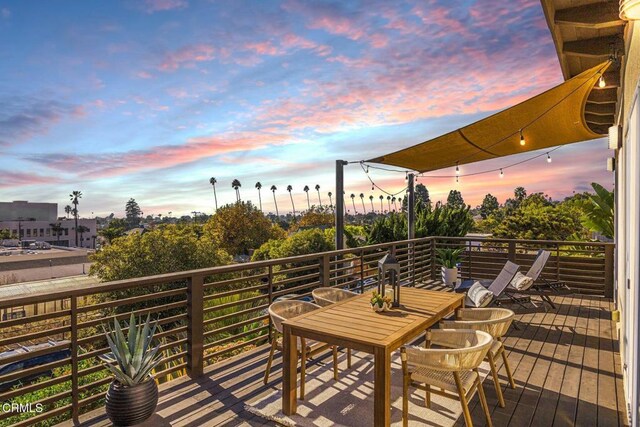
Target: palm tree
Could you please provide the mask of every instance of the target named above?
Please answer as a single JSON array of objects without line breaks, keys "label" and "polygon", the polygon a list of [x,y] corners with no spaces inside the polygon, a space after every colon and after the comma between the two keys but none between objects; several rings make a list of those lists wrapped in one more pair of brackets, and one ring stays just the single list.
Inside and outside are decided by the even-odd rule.
[{"label": "palm tree", "polygon": [[61,225],[61,223],[50,223],[49,225],[53,234],[53,235],[57,236],[57,241],[59,247],[60,237],[61,233],[63,229]]},{"label": "palm tree", "polygon": [[385,196],[381,195],[379,197],[381,205],[380,213],[382,214],[383,212],[383,203],[384,197]]},{"label": "palm tree", "polygon": [[392,198],[392,202],[394,205],[394,211],[397,211],[396,197],[394,195]]},{"label": "palm tree", "polygon": [[355,194],[352,193],[350,196],[352,200],[352,202],[354,209],[354,215],[358,214],[357,213],[357,210],[355,204],[355,196],[356,198]]},{"label": "palm tree", "polygon": [[209,181],[210,184],[212,185],[214,194],[215,208],[217,212],[218,207],[217,206],[217,197],[215,185],[217,182],[217,181],[215,177],[211,177]]},{"label": "palm tree", "polygon": [[319,203],[320,208],[322,208],[322,203],[320,193],[320,187],[317,183],[315,186],[315,190],[316,189],[318,195]]},{"label": "palm tree", "polygon": [[374,200],[374,196],[372,195],[370,195],[369,198],[371,204],[371,208],[372,208],[371,212],[375,212],[373,201]]},{"label": "palm tree", "polygon": [[310,189],[306,184],[303,189],[303,191],[305,191],[307,199],[308,205],[308,210],[310,210],[310,207],[309,192]]},{"label": "palm tree", "polygon": [[362,193],[360,193],[359,198],[360,196],[363,208],[364,213],[366,216],[366,209],[364,201],[364,194]]},{"label": "palm tree", "polygon": [[292,205],[293,213],[294,219],[296,215],[295,208],[295,207],[292,195],[292,186],[290,185],[287,186],[287,191],[289,192]]},{"label": "palm tree", "polygon": [[259,197],[259,203],[260,209],[262,212],[261,197],[261,192],[262,184],[259,182],[258,181],[255,185],[255,187],[258,191]]},{"label": "palm tree", "polygon": [[[80,191],[74,190],[70,195],[70,199],[75,208],[71,209],[74,216],[75,222],[75,227],[77,230],[78,226],[78,211],[79,199],[82,198],[82,192]],[[75,233],[75,245],[77,248],[78,244],[78,233]]]},{"label": "palm tree", "polygon": [[387,196],[388,206],[389,210],[387,211],[391,212],[391,196]]},{"label": "palm tree", "polygon": [[276,212],[276,215],[279,219],[279,215],[275,193],[277,189],[278,188],[274,185],[272,185],[270,189],[272,191],[273,195]]},{"label": "palm tree", "polygon": [[241,184],[239,180],[235,179],[232,182],[232,187],[236,192],[237,202],[240,202],[240,196],[239,189],[241,186]]},{"label": "palm tree", "polygon": [[332,192],[328,192],[328,196],[330,200],[330,205],[333,209],[332,196]]},{"label": "palm tree", "polygon": [[76,234],[79,234],[80,236],[80,240],[81,242],[84,241],[83,238],[84,233],[89,232],[90,230],[89,228],[83,225],[81,225],[76,228]]},{"label": "palm tree", "polygon": [[72,211],[72,207],[70,205],[66,205],[64,209],[65,212],[68,220],[69,216],[69,215]]}]

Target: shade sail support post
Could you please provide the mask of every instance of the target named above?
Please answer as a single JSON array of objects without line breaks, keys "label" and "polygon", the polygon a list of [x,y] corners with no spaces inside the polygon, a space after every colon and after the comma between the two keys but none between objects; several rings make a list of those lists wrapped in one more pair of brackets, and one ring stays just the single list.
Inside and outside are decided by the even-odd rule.
[{"label": "shade sail support post", "polygon": [[335,207],[334,211],[335,215],[335,242],[336,250],[344,249],[344,219],[345,215],[344,194],[344,166],[348,164],[348,162],[341,160],[336,160],[336,184]]},{"label": "shade sail support post", "polygon": [[414,181],[415,177],[414,173],[410,173],[407,175],[408,181],[407,191],[408,193],[408,201],[407,205],[408,211],[408,239],[410,240],[415,238],[415,200]]}]

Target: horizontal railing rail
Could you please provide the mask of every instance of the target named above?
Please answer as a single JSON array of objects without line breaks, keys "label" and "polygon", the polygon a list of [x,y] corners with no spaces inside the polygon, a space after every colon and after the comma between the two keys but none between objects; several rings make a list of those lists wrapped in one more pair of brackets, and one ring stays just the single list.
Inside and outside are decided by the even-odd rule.
[{"label": "horizontal railing rail", "polygon": [[[96,357],[109,352],[103,329],[115,319],[126,322],[131,314],[157,319],[163,362],[155,371],[156,381],[164,382],[185,374],[195,378],[203,374],[205,367],[229,356],[268,342],[274,334],[267,311],[268,306],[278,298],[311,298],[312,289],[322,286],[346,288],[362,292],[377,285],[378,261],[386,252],[393,252],[401,268],[399,280],[403,286],[427,283],[440,280],[440,268],[435,251],[440,248],[462,247],[461,277],[490,278],[495,276],[506,260],[515,261],[526,271],[541,247],[553,253],[542,275],[551,279],[564,281],[579,292],[610,296],[613,288],[613,245],[606,243],[439,237],[427,237],[285,258],[236,264],[82,286],[69,290],[40,292],[36,290],[0,300],[0,313],[7,314],[20,307],[25,317],[0,320],[0,353],[5,352],[0,360],[0,402],[39,403],[44,406],[44,412],[26,414],[0,413],[0,425],[49,425],[70,418],[76,419],[83,413],[102,405],[111,376]],[[49,346],[29,351],[6,352],[48,342]]]}]

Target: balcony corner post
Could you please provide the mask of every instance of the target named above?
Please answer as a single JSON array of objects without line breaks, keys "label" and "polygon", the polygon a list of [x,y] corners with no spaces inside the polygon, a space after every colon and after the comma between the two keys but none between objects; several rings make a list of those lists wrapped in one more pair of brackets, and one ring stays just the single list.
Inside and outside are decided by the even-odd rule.
[{"label": "balcony corner post", "polygon": [[196,378],[203,375],[203,364],[204,351],[203,347],[204,309],[203,305],[204,291],[204,276],[193,276],[188,280],[187,289],[187,373],[191,378]]}]

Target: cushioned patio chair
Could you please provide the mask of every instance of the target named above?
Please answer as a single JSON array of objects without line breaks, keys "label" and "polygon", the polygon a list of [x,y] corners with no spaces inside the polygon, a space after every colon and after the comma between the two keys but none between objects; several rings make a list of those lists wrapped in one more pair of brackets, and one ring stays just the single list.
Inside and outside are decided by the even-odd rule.
[{"label": "cushioned patio chair", "polygon": [[[326,306],[357,296],[357,293],[341,289],[326,287],[321,287],[313,290],[312,295],[316,303],[317,304],[322,307]],[[347,367],[351,369],[351,349],[347,348]]]},{"label": "cushioned patio chair", "polygon": [[456,311],[456,321],[444,320],[440,322],[440,326],[445,329],[467,329],[478,330],[489,333],[493,338],[493,342],[487,354],[487,359],[489,362],[499,404],[501,407],[505,407],[505,403],[501,387],[499,381],[496,365],[496,359],[502,355],[503,362],[511,388],[515,388],[515,382],[513,378],[506,354],[502,338],[508,330],[514,318],[514,312],[508,309],[502,308],[476,308],[474,309],[460,309]]},{"label": "cushioned patio chair", "polygon": [[557,309],[550,296],[559,295],[565,295],[573,292],[566,284],[560,281],[552,281],[545,278],[541,274],[550,257],[551,253],[545,250],[539,250],[535,260],[526,274],[523,274],[524,277],[530,280],[531,286],[525,289],[517,289],[511,286],[505,290],[508,294],[513,294],[533,296],[537,296],[550,305],[553,309]]},{"label": "cushioned patio chair", "polygon": [[411,385],[425,392],[425,403],[427,407],[431,408],[431,393],[454,399],[459,399],[461,404],[465,422],[468,427],[473,426],[468,404],[469,400],[477,389],[488,427],[492,425],[491,419],[478,368],[486,356],[493,342],[493,337],[486,332],[474,330],[439,329],[427,331],[427,346],[434,344],[445,348],[401,347],[401,356],[403,375],[403,426],[407,427],[409,415],[408,411],[409,389]]},{"label": "cushioned patio chair", "polygon": [[[465,305],[472,307],[482,307],[490,305],[500,306],[506,303],[516,303],[526,308],[525,303],[531,302],[530,296],[505,292],[510,283],[518,272],[519,266],[511,261],[507,261],[496,278],[492,280],[466,280],[459,286],[455,288],[455,292],[467,292],[467,298],[465,298]],[[484,297],[488,295],[490,296],[489,301]],[[483,286],[476,285],[478,283]],[[486,288],[486,291],[481,288]]]},{"label": "cushioned patio chair", "polygon": [[[318,305],[308,302],[297,300],[285,300],[272,303],[268,308],[269,314],[278,335],[273,337],[263,382],[267,385],[274,355],[276,349],[283,351],[283,343],[282,336],[283,332],[282,325],[284,321],[320,308]],[[300,399],[304,399],[305,391],[306,362],[309,357],[331,348],[333,353],[333,363],[334,379],[338,380],[337,347],[298,337],[298,356],[301,361]]]}]

